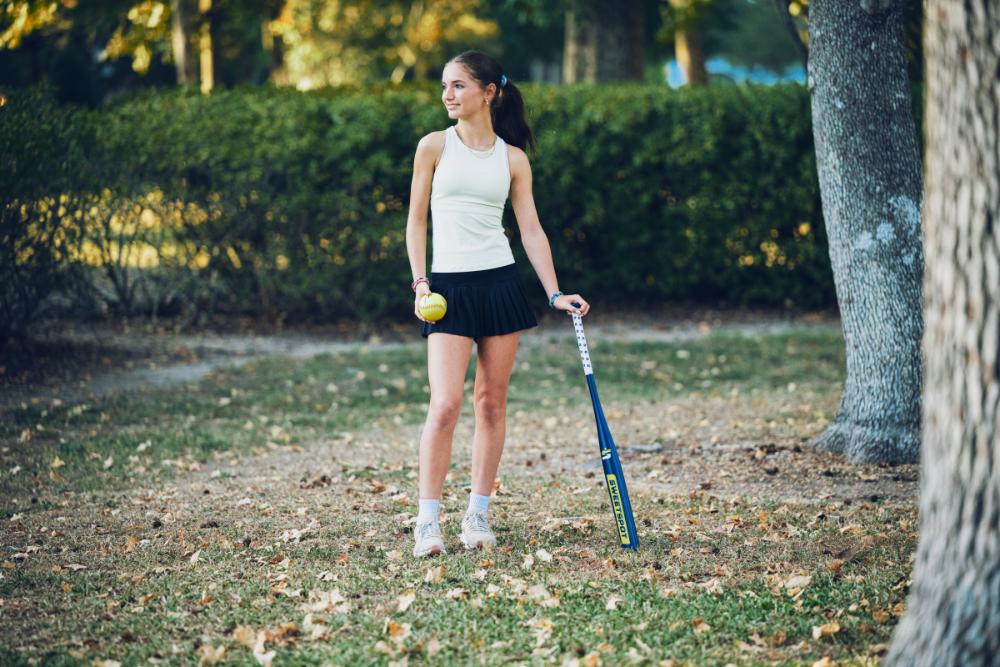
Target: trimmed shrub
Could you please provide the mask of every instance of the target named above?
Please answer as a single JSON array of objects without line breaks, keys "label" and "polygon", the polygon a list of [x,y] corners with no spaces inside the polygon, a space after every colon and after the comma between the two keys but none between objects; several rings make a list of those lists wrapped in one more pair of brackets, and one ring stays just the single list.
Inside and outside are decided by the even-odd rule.
[{"label": "trimmed shrub", "polygon": [[58,290],[70,288],[74,267],[71,254],[79,246],[81,237],[79,217],[85,208],[87,173],[84,155],[86,142],[93,140],[83,114],[72,108],[58,107],[50,90],[30,89],[5,97],[0,110],[0,351],[14,338],[24,337],[30,325],[41,313],[47,297]]},{"label": "trimmed shrub", "polygon": [[[181,91],[138,96],[99,111],[92,117],[94,149],[89,157],[104,186],[94,192],[106,206],[87,229],[91,249],[121,238],[107,232],[132,220],[127,243],[145,246],[159,282],[174,274],[176,285],[210,284],[213,289],[155,306],[167,313],[178,307],[315,320],[405,318],[412,312],[405,233],[413,155],[420,136],[450,124],[433,85],[307,92],[262,88],[224,90],[207,97]],[[815,171],[807,90],[799,86],[739,86],[675,91],[659,87],[623,84],[595,86],[524,86],[530,122],[538,137],[538,156],[533,162],[534,201],[550,240],[562,289],[582,292],[595,304],[646,305],[665,300],[817,306],[835,303]],[[517,239],[517,225],[509,205],[504,219],[528,285],[538,285]]]}]

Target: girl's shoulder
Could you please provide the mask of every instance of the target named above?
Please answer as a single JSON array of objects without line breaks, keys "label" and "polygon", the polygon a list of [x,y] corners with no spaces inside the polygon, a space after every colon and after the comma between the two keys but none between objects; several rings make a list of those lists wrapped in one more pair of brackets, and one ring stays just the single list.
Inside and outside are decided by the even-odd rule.
[{"label": "girl's shoulder", "polygon": [[418,151],[422,149],[435,149],[439,150],[444,147],[446,139],[447,130],[440,130],[431,132],[423,136],[418,143]]},{"label": "girl's shoulder", "polygon": [[447,129],[428,133],[422,137],[418,143],[416,154],[417,161],[426,160],[428,165],[432,165],[436,168],[445,146]]},{"label": "girl's shoulder", "polygon": [[518,147],[507,143],[508,159],[512,176],[516,176],[520,173],[526,172],[530,172],[530,161],[526,152]]}]

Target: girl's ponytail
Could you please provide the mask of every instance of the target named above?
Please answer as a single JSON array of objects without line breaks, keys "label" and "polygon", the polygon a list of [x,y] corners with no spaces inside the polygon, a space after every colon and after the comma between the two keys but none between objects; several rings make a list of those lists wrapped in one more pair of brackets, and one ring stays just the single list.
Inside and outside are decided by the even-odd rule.
[{"label": "girl's ponytail", "polygon": [[467,51],[456,56],[450,61],[464,66],[484,90],[492,83],[496,86],[496,93],[490,106],[494,132],[507,143],[520,148],[534,157],[536,145],[534,136],[526,121],[524,102],[520,91],[502,72],[500,65],[488,55],[475,51]]}]

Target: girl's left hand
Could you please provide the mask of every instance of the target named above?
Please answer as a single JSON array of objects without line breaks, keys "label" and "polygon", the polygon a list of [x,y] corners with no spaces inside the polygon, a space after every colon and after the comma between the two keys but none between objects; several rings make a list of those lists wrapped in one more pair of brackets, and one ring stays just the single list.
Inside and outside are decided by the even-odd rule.
[{"label": "girl's left hand", "polygon": [[[579,294],[570,294],[568,295],[561,295],[556,298],[553,303],[553,307],[557,310],[561,310],[585,316],[589,312],[590,306]],[[578,307],[573,304],[580,304]]]}]

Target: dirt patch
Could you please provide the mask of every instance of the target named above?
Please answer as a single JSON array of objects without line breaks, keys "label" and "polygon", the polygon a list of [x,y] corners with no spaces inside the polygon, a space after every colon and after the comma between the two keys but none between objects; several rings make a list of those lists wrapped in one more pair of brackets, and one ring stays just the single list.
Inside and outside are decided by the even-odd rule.
[{"label": "dirt patch", "polygon": [[[631,493],[653,497],[683,497],[703,493],[726,499],[745,497],[792,503],[839,502],[875,502],[914,507],[918,494],[918,465],[855,465],[809,446],[809,441],[822,431],[836,407],[836,397],[804,391],[720,396],[693,395],[667,402],[606,406],[606,415],[621,456]],[[278,446],[241,457],[222,454],[196,472],[184,473],[173,486],[180,493],[211,496],[242,493],[247,488],[267,489],[264,495],[282,497],[299,487],[364,476],[364,471],[403,471],[407,475],[396,482],[402,492],[415,495],[417,452],[421,427],[385,425],[299,445]],[[592,412],[588,406],[562,410],[560,415],[521,411],[508,415],[507,441],[499,475],[502,481],[517,478],[545,478],[581,492],[603,485]],[[463,498],[467,486],[473,428],[471,409],[467,405],[455,433],[453,456],[455,467],[446,484],[446,492]],[[204,495],[206,488],[217,490]]]}]

